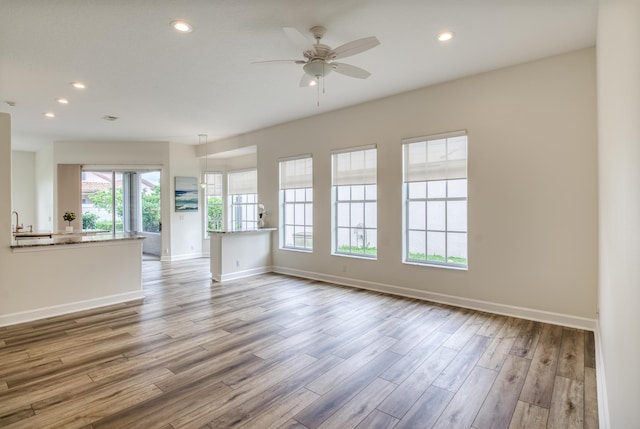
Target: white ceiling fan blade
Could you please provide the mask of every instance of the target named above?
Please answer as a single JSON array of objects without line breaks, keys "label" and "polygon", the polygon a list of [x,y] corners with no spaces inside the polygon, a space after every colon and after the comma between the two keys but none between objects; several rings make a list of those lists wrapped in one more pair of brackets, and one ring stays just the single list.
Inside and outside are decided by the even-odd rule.
[{"label": "white ceiling fan blade", "polygon": [[336,62],[330,64],[335,72],[351,77],[362,79],[368,78],[371,74],[371,73],[361,68],[352,65],[341,63],[334,63]]},{"label": "white ceiling fan blade", "polygon": [[304,73],[300,81],[299,86],[301,87],[305,87],[314,86],[318,83],[317,82],[316,78],[306,73]]},{"label": "white ceiling fan blade", "polygon": [[282,59],[277,59],[279,60],[271,60],[255,61],[250,63],[253,64],[271,63],[275,63],[284,62],[299,64],[304,64],[307,62],[303,60]]},{"label": "white ceiling fan blade", "polygon": [[355,55],[370,49],[380,44],[379,40],[375,36],[372,36],[356,40],[342,45],[338,47],[333,50],[335,54],[335,59],[344,58],[350,56]]},{"label": "white ceiling fan blade", "polygon": [[289,40],[298,47],[304,51],[310,50],[314,52],[314,48],[310,40],[301,33],[296,28],[290,27],[283,27],[283,31]]}]

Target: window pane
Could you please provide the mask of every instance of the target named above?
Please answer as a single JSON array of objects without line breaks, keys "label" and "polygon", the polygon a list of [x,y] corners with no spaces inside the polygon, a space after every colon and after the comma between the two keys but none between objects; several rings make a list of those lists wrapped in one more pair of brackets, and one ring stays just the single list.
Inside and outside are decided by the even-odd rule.
[{"label": "window pane", "polygon": [[409,209],[408,218],[408,225],[409,229],[419,229],[424,230],[426,225],[425,224],[425,204],[422,200],[417,202],[409,202],[408,211]]},{"label": "window pane", "polygon": [[377,228],[377,203],[365,203],[365,226],[369,228]]},{"label": "window pane", "polygon": [[305,206],[305,217],[304,221],[305,225],[310,226],[308,225],[313,225],[313,208],[312,203],[306,203]]},{"label": "window pane", "polygon": [[413,259],[426,260],[426,248],[425,233],[422,231],[409,231],[408,236],[408,258]]},{"label": "window pane", "polygon": [[337,235],[337,251],[342,252],[350,252],[350,228],[338,228]]},{"label": "window pane", "polygon": [[338,186],[337,189],[338,200],[342,201],[346,201],[350,199],[350,186]]},{"label": "window pane", "polygon": [[466,265],[467,263],[467,234],[463,233],[448,233],[447,236],[448,244],[447,251],[448,249],[447,262],[463,264]]},{"label": "window pane", "polygon": [[350,223],[351,227],[364,227],[364,203],[351,203],[351,212]]},{"label": "window pane", "polygon": [[445,230],[445,201],[428,201],[427,204],[427,229],[432,230],[438,230],[442,231]]},{"label": "window pane", "polygon": [[426,198],[427,182],[414,182],[408,184],[409,188],[408,195],[409,193],[409,198],[414,199],[422,199]]},{"label": "window pane", "polygon": [[377,185],[366,185],[365,188],[365,199],[368,200],[376,200],[377,198]]},{"label": "window pane", "polygon": [[458,180],[448,180],[448,195],[450,198],[463,197],[467,197],[467,179],[462,179]]},{"label": "window pane", "polygon": [[360,200],[364,200],[364,185],[353,185],[355,186],[351,186],[351,199],[356,201]]},{"label": "window pane", "polygon": [[373,256],[377,255],[377,229],[365,229],[365,235],[364,239],[365,247],[364,252],[366,255]]},{"label": "window pane", "polygon": [[302,204],[295,204],[295,218],[294,223],[297,225],[303,225],[304,223],[304,205]]},{"label": "window pane", "polygon": [[445,257],[446,253],[445,248],[445,233],[441,232],[427,232],[427,260],[437,262],[445,262]]},{"label": "window pane", "polygon": [[311,202],[313,201],[313,189],[311,188],[306,188],[306,201]]},{"label": "window pane", "polygon": [[293,228],[289,227],[290,226],[285,226],[284,229],[284,245],[287,246],[294,246]]},{"label": "window pane", "polygon": [[294,209],[293,204],[289,204],[291,203],[285,205],[285,224],[293,224],[294,222]]},{"label": "window pane", "polygon": [[294,200],[295,194],[295,190],[291,189],[288,189],[284,191],[285,193],[285,201],[289,202],[293,202]]},{"label": "window pane", "polygon": [[455,231],[466,232],[467,228],[467,201],[448,201],[447,204],[447,231]]},{"label": "window pane", "polygon": [[428,183],[428,198],[446,198],[446,181],[433,181]]},{"label": "window pane", "polygon": [[338,203],[337,208],[337,223],[338,227],[348,227],[350,224],[350,213],[349,209],[350,203]]},{"label": "window pane", "polygon": [[303,188],[299,189],[295,189],[295,197],[297,202],[301,202],[305,200],[305,189]]}]

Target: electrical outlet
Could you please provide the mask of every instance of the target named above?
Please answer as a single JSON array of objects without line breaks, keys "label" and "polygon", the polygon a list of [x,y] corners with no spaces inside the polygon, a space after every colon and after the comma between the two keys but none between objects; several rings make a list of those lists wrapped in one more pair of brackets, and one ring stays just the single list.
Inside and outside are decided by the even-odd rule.
[{"label": "electrical outlet", "polygon": [[240,260],[236,260],[236,267],[240,267]]}]

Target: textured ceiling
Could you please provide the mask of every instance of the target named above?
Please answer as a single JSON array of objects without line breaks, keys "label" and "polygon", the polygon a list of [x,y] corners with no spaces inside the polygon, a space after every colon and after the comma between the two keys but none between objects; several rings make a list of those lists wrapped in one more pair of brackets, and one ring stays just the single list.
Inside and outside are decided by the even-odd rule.
[{"label": "textured ceiling", "polygon": [[[595,45],[597,0],[219,0],[0,0],[0,111],[12,113],[13,146],[30,151],[47,142],[63,140],[158,140],[197,144],[199,133],[208,134],[209,141],[489,70]],[[333,73],[325,80],[325,93],[318,96],[315,88],[300,88],[301,66],[287,63],[255,64],[251,62],[272,59],[302,59],[301,50],[286,37],[281,27],[295,27],[306,35],[313,25],[324,25],[328,30],[323,42],[333,47],[374,34],[382,44],[366,52],[339,61],[369,70],[373,75],[364,81]],[[168,25],[177,18],[190,22],[195,31],[180,35]],[[452,30],[457,37],[447,43],[439,43],[434,36],[441,30]],[[87,89],[79,92],[68,84],[73,81],[86,81]],[[57,97],[66,97],[71,102],[65,107],[54,102]],[[120,117],[116,122],[103,121],[105,114]],[[44,118],[45,111],[55,111],[55,119]],[[15,101],[14,108],[4,102]]]}]

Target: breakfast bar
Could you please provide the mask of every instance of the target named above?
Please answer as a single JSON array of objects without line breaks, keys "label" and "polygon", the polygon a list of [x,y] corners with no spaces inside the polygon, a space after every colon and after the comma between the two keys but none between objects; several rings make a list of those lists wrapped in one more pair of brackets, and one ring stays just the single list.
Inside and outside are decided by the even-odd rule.
[{"label": "breakfast bar", "polygon": [[259,228],[255,229],[220,231],[209,231],[210,237],[210,263],[212,280],[219,282],[246,277],[271,271],[272,260],[271,255],[271,234],[278,228]]}]

